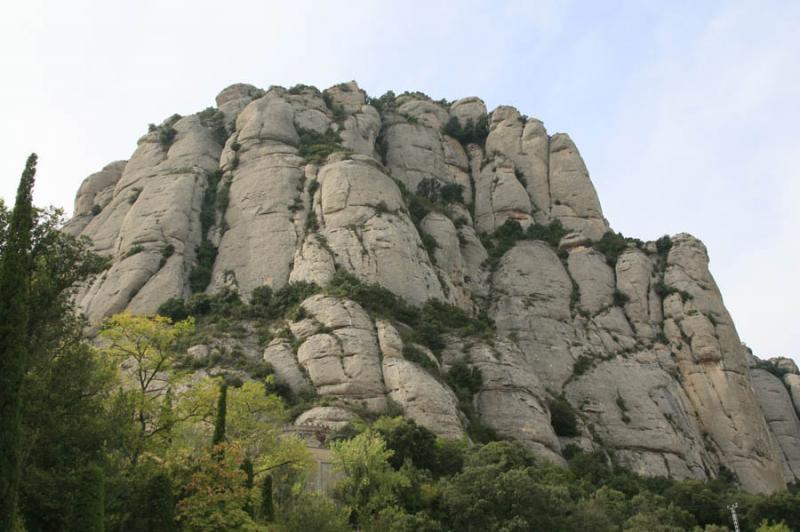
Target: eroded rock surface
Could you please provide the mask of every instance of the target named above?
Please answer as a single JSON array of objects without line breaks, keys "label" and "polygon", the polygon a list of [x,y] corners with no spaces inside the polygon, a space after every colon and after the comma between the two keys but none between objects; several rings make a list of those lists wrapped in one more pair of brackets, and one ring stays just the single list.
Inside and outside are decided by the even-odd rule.
[{"label": "eroded rock surface", "polygon": [[[549,134],[541,122],[505,105],[489,111],[482,100],[434,101],[417,92],[373,100],[353,81],[322,90],[305,86],[264,90],[242,83],[225,88],[216,99],[217,110],[168,119],[143,136],[129,160],[112,163],[86,179],[78,191],[68,233],[92,238],[95,251],[110,258],[110,267],[77,293],[77,304],[94,325],[115,312],[154,313],[168,298],[235,290],[246,301],[256,288],[267,285],[275,292],[293,282],[327,285],[339,270],[379,285],[413,306],[437,299],[475,316],[482,312],[495,321],[491,337],[445,335],[447,346],[434,352],[410,340],[410,327],[391,315],[372,315],[351,299],[320,293],[306,299],[288,315],[272,319],[268,341],[259,346],[255,326],[243,327],[248,356],[269,362],[275,377],[296,394],[318,394],[315,406],[295,420],[298,425],[337,430],[363,412],[379,413],[397,410],[445,438],[472,434],[477,424],[523,443],[540,456],[561,464],[567,444],[588,450],[612,450],[621,463],[642,474],[704,479],[729,468],[748,491],[773,491],[800,477],[800,374],[790,358],[757,361],[743,346],[709,269],[704,244],[685,233],[658,244],[627,240],[621,253],[606,257],[597,243],[610,228],[580,153],[567,134]],[[464,364],[481,374],[480,385],[470,397],[457,396],[447,383],[449,370]],[[551,406],[557,399],[574,411],[577,434],[558,434]],[[531,238],[555,220],[570,232],[557,244]],[[208,361],[211,346],[192,346],[191,359]]]}]

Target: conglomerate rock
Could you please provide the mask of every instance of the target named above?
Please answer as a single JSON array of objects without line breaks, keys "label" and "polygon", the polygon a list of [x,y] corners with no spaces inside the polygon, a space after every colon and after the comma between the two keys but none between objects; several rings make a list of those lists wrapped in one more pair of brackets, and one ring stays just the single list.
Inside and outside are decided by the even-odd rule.
[{"label": "conglomerate rock", "polygon": [[[292,283],[328,284],[340,270],[382,287],[414,307],[434,300],[495,321],[492,336],[445,335],[445,346],[435,353],[414,342],[407,324],[372,314],[353,300],[324,293],[311,296],[271,326],[273,334],[254,355],[269,363],[275,376],[296,394],[316,393],[318,402],[295,423],[334,431],[364,412],[379,413],[397,409],[442,437],[460,438],[481,424],[501,436],[516,439],[542,457],[563,464],[566,448],[611,451],[618,462],[642,474],[705,479],[727,467],[749,491],[774,491],[800,478],[800,374],[789,358],[758,361],[743,346],[708,268],[708,254],[700,241],[684,233],[653,244],[624,239],[622,250],[608,255],[599,241],[610,229],[576,144],[564,133],[549,134],[541,122],[505,105],[488,112],[483,100],[434,101],[418,92],[372,99],[352,81],[321,91],[309,86],[263,90],[242,83],[225,88],[216,99],[217,109],[184,117],[172,116],[143,136],[129,160],[112,163],[86,179],[76,195],[74,215],[65,230],[91,239],[96,252],[110,258],[110,267],[76,294],[77,304],[93,325],[115,312],[154,313],[168,298],[236,291],[245,301],[264,284],[275,291]],[[469,396],[447,384],[451,369],[465,365],[481,377]],[[566,434],[556,418],[571,409],[576,427]],[[541,236],[559,224],[568,232],[558,244]],[[250,353],[257,344],[253,327],[245,328]],[[208,359],[208,348],[194,346],[190,357]]]}]

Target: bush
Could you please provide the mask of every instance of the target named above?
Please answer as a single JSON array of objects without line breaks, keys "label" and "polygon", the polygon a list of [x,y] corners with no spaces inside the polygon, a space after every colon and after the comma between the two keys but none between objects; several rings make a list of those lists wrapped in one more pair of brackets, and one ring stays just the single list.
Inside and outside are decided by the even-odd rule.
[{"label": "bush", "polygon": [[300,139],[298,147],[298,154],[310,163],[317,164],[322,164],[328,156],[335,152],[345,150],[341,144],[342,140],[339,134],[330,129],[321,134],[315,131],[300,128],[298,131]]},{"label": "bush", "polygon": [[440,204],[445,205],[456,202],[460,203],[464,203],[463,192],[463,186],[456,183],[449,183],[443,184],[439,180],[431,178],[425,178],[419,184],[417,188],[417,194],[435,204]]},{"label": "bush", "polygon": [[413,362],[435,375],[439,373],[439,370],[435,363],[431,360],[425,352],[413,345],[408,343],[403,346],[402,354],[404,358],[409,361]]},{"label": "bush", "polygon": [[271,298],[270,307],[271,315],[274,317],[283,316],[291,309],[307,298],[321,291],[319,286],[312,282],[298,281],[300,282],[289,283],[274,293]]},{"label": "bush", "polygon": [[471,401],[475,394],[479,392],[483,383],[482,375],[480,369],[476,367],[470,367],[463,361],[458,361],[449,368],[446,377],[446,381],[460,399],[465,399]]},{"label": "bush", "polygon": [[217,254],[217,249],[208,240],[204,240],[196,249],[196,257],[197,263],[191,271],[189,277],[189,282],[192,293],[203,292],[210,283],[214,264]]},{"label": "bush", "polygon": [[611,231],[607,231],[599,241],[593,242],[593,247],[605,255],[607,263],[611,266],[615,265],[620,254],[627,248],[629,244],[628,240],[620,233],[615,233]]},{"label": "bush", "polygon": [[541,240],[546,242],[552,247],[556,248],[561,240],[569,231],[564,228],[560,220],[554,220],[547,225],[536,224],[529,226],[525,233],[525,238],[535,240]]},{"label": "bush", "polygon": [[99,215],[102,210],[102,208],[100,205],[96,204],[92,206],[91,211],[91,213],[94,217],[95,216]]},{"label": "bush", "polygon": [[394,92],[390,90],[381,96],[377,98],[367,98],[367,104],[373,106],[379,113],[383,113],[387,108],[394,106],[396,96]]},{"label": "bush", "polygon": [[573,366],[573,376],[579,376],[585,374],[592,366],[594,361],[592,357],[588,355],[582,354],[577,359]]},{"label": "bush", "polygon": [[127,258],[137,254],[143,251],[144,251],[144,247],[140,244],[135,244],[137,245],[132,246],[125,255],[125,258]]},{"label": "bush", "polygon": [[536,224],[529,226],[524,232],[518,221],[508,219],[489,236],[482,236],[481,240],[489,255],[487,263],[493,270],[498,265],[501,258],[520,240],[541,240],[556,248],[561,240],[568,232],[559,220],[555,220],[547,225]]},{"label": "bush", "polygon": [[169,258],[173,255],[175,250],[174,245],[170,244],[166,244],[166,245],[162,247],[161,254],[161,258],[159,268],[163,267],[166,263]]},{"label": "bush", "polygon": [[386,318],[393,318],[406,323],[412,322],[416,323],[418,319],[418,310],[411,306],[388,290],[377,284],[366,284],[352,274],[343,269],[338,269],[326,288],[326,293],[333,296],[352,299],[358,303],[371,314]]},{"label": "bush", "polygon": [[658,254],[664,257],[668,254],[672,246],[672,241],[669,235],[665,235],[656,240],[656,247]]},{"label": "bush", "polygon": [[314,86],[303,84],[296,84],[288,89],[288,93],[292,95],[298,95],[302,93],[307,90],[317,93],[319,93],[319,89]]},{"label": "bush", "polygon": [[491,236],[481,238],[489,256],[487,261],[489,266],[493,269],[497,266],[501,258],[520,240],[524,238],[524,233],[520,224],[514,220],[508,219],[501,225],[497,228]]},{"label": "bush", "polygon": [[158,307],[157,314],[171,319],[173,323],[182,321],[189,316],[189,312],[182,298],[170,298]]},{"label": "bush", "polygon": [[785,369],[780,367],[772,362],[768,360],[757,360],[755,367],[766,371],[777,377],[782,380],[785,375],[790,372]]},{"label": "bush", "polygon": [[263,285],[256,288],[252,291],[249,303],[253,312],[264,316],[265,317],[269,315],[269,310],[271,306],[273,292],[270,286],[266,285]]},{"label": "bush", "polygon": [[326,294],[338,297],[344,297],[357,302],[370,314],[398,321],[410,327],[412,331],[406,340],[416,342],[426,346],[436,353],[446,347],[441,334],[452,333],[461,336],[489,335],[493,329],[493,322],[485,314],[474,317],[461,309],[436,300],[429,300],[421,307],[414,307],[380,285],[364,283],[347,271],[339,268],[326,288]]},{"label": "bush", "polygon": [[613,302],[614,306],[618,306],[621,307],[628,303],[630,299],[628,295],[624,293],[617,289],[615,289],[613,293]]},{"label": "bush", "polygon": [[174,141],[177,134],[177,130],[170,125],[165,125],[158,128],[158,139],[160,144],[164,149],[168,149]]},{"label": "bush", "polygon": [[201,224],[201,237],[203,240],[207,239],[209,230],[215,221],[215,209],[217,202],[217,188],[222,176],[221,170],[208,173],[206,187],[201,204],[200,220]]},{"label": "bush", "polygon": [[484,114],[479,117],[477,121],[473,121],[471,118],[467,120],[466,124],[462,125],[457,117],[454,116],[450,118],[443,128],[444,133],[456,139],[463,144],[474,143],[484,147],[489,131],[488,115]]},{"label": "bush", "polygon": [[224,145],[228,137],[228,132],[225,126],[225,116],[221,111],[213,107],[209,107],[197,114],[203,126],[211,129],[212,136],[217,143],[221,145]]},{"label": "bush", "polygon": [[548,407],[551,417],[551,424],[556,435],[563,437],[575,437],[579,435],[577,417],[573,407],[563,396],[548,400]]}]

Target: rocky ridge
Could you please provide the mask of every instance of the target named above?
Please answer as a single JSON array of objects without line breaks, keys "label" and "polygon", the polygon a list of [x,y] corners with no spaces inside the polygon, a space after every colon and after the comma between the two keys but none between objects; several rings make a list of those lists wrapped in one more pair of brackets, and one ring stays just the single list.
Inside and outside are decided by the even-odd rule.
[{"label": "rocky ridge", "polygon": [[[741,342],[709,270],[707,250],[688,233],[645,243],[611,232],[583,160],[569,135],[548,133],[542,123],[504,105],[489,112],[478,97],[439,103],[418,92],[371,98],[352,81],[322,91],[305,86],[264,90],[239,83],[218,94],[215,108],[151,126],[128,161],[117,161],[85,179],[76,196],[74,215],[65,230],[91,238],[96,251],[111,258],[110,267],[78,295],[79,307],[94,325],[115,312],[155,313],[170,298],[189,299],[193,293],[238,293],[245,301],[264,284],[274,291],[303,282],[324,286],[340,271],[387,290],[412,307],[436,300],[472,316],[486,316],[495,322],[492,336],[447,334],[438,350],[412,340],[403,321],[373,314],[355,300],[322,292],[304,299],[294,314],[274,321],[269,339],[259,344],[254,329],[246,328],[246,356],[269,362],[277,378],[296,393],[312,390],[322,400],[296,420],[335,430],[361,412],[379,413],[396,408],[443,437],[460,437],[481,425],[501,436],[518,439],[541,456],[560,463],[574,449],[610,451],[616,461],[642,474],[704,479],[730,471],[748,491],[774,491],[800,478],[800,373],[789,359],[757,360]],[[466,395],[444,377],[456,366],[480,375],[476,388]],[[191,348],[202,354],[214,346]]]}]

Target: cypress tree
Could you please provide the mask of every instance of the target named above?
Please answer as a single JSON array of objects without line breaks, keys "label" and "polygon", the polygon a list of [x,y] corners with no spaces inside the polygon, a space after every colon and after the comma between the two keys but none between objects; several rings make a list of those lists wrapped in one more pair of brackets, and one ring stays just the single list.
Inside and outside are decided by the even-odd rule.
[{"label": "cypress tree", "polygon": [[254,468],[253,463],[249,458],[245,458],[241,466],[241,468],[244,472],[246,476],[245,479],[245,488],[247,489],[248,497],[246,504],[245,502],[244,510],[252,517],[254,517],[254,511],[251,500],[249,495],[254,487]]},{"label": "cypress tree", "polygon": [[227,387],[227,383],[223,382],[220,386],[216,418],[215,421],[215,428],[212,441],[212,447],[219,445],[225,442],[226,422],[226,407]]},{"label": "cypress tree", "polygon": [[271,475],[266,475],[262,481],[261,490],[261,517],[266,522],[272,522],[274,519],[273,489],[273,483]]},{"label": "cypress tree", "polygon": [[10,530],[16,518],[16,498],[19,479],[21,405],[21,390],[28,357],[28,340],[26,332],[28,327],[31,271],[31,236],[35,214],[32,203],[32,196],[37,158],[36,154],[31,154],[28,159],[18,187],[16,202],[10,218],[5,249],[0,262],[0,530]]},{"label": "cypress tree", "polygon": [[175,501],[170,480],[167,475],[160,473],[150,478],[147,484],[145,498],[146,498],[145,509],[147,524],[146,530],[149,532],[173,532],[177,530],[174,512],[175,508]]},{"label": "cypress tree", "polygon": [[78,488],[72,513],[69,530],[76,532],[104,532],[104,475],[102,470],[97,464],[91,464],[78,471]]}]

